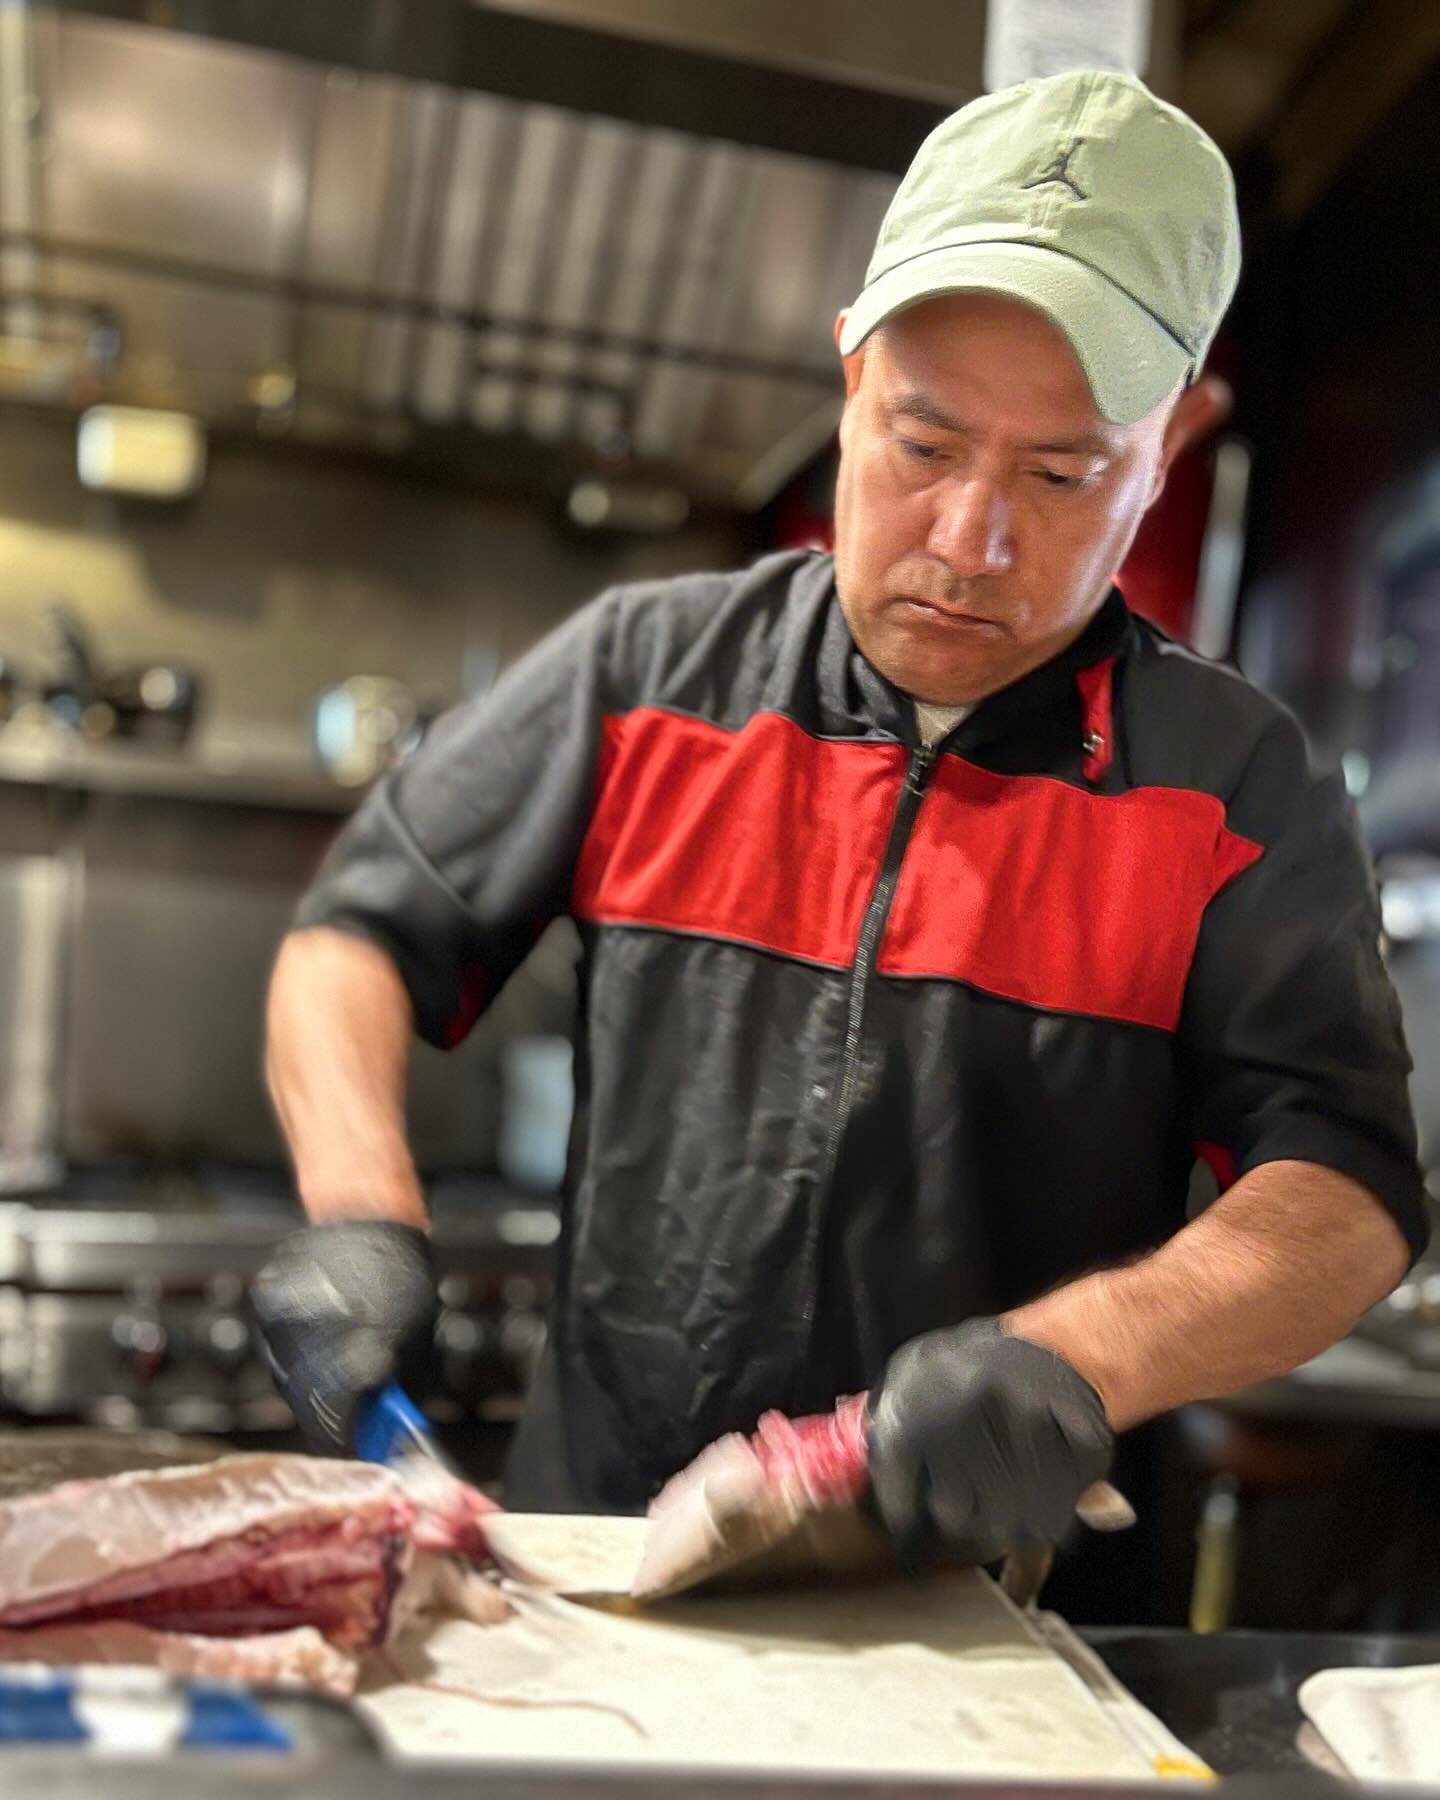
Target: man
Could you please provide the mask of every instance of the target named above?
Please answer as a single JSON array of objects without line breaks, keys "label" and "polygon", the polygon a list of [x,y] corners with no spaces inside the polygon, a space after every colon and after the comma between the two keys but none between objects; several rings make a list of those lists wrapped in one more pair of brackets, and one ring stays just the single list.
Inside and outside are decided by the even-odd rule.
[{"label": "man", "polygon": [[[341,838],[280,955],[270,1003],[269,1073],[313,1227],[282,1249],[259,1295],[281,1381],[314,1440],[344,1449],[357,1402],[425,1339],[435,1314],[422,1193],[403,1138],[402,1093],[411,1032],[458,1041],[553,915],[572,912],[584,938],[577,1110],[551,1342],[512,1460],[507,1498],[523,1508],[641,1509],[664,1478],[720,1433],[870,1389],[872,1486],[887,1524],[911,1552],[987,1560],[1012,1544],[1057,1538],[1122,1431],[1167,1409],[1287,1370],[1335,1339],[1398,1279],[1424,1234],[1404,1050],[1364,857],[1337,786],[1311,774],[1295,723],[1231,672],[1200,662],[1130,615],[1109,581],[1205,397],[1192,385],[1239,271],[1233,192],[1223,158],[1191,122],[1128,76],[1079,71],[969,105],[926,140],[887,215],[863,292],[836,328],[846,381],[834,556],[775,555],[744,571],[606,593],[433,736],[365,805]],[[1224,1195],[1187,1224],[1186,1183],[1198,1153],[1221,1172]]]}]

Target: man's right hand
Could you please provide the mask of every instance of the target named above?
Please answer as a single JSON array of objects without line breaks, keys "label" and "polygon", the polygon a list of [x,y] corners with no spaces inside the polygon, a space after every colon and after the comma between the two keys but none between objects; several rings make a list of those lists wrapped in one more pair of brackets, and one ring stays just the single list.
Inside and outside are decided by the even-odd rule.
[{"label": "man's right hand", "polygon": [[895,1352],[870,1400],[869,1464],[874,1498],[892,1536],[908,1558],[919,1563],[937,1555],[971,1566],[995,1561],[1008,1552],[1059,1542],[1070,1528],[1081,1492],[1107,1474],[1115,1444],[1101,1397],[1092,1385],[1055,1351],[1007,1331],[997,1319],[978,1318],[916,1337]]},{"label": "man's right hand", "polygon": [[439,1308],[429,1238],[416,1227],[386,1220],[352,1219],[313,1225],[286,1238],[256,1280],[251,1299],[280,1390],[293,1412],[308,1446],[317,1451],[353,1455],[355,1418],[365,1398],[389,1381],[419,1369],[430,1349]]}]

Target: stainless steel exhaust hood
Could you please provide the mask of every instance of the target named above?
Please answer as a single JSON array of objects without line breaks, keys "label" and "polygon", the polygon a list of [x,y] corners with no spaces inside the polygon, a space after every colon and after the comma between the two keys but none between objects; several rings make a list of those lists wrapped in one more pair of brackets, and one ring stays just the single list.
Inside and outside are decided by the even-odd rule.
[{"label": "stainless steel exhaust hood", "polygon": [[[764,503],[828,438],[839,408],[831,321],[857,289],[893,180],[933,122],[979,90],[984,0],[910,0],[887,11],[857,0],[468,0],[92,0],[85,4],[7,5],[0,14],[7,95],[0,135],[0,297],[12,334],[25,296],[106,321],[105,351],[71,374],[70,403],[144,404],[193,413],[214,428],[404,456],[489,482],[569,489],[589,475],[677,490],[690,505],[751,508]],[[1173,69],[1179,0],[1157,0],[1156,76]]]},{"label": "stainless steel exhaust hood", "polygon": [[[827,158],[842,134],[834,80],[758,69],[780,97],[804,94],[819,110],[755,113],[750,134],[806,142],[810,154],[462,85],[471,64],[458,56],[454,85],[104,16],[106,9],[5,9],[25,30],[23,102],[0,123],[0,162],[31,171],[18,204],[13,183],[0,183],[0,260],[10,332],[21,300],[105,319],[111,363],[72,371],[65,397],[77,408],[98,400],[191,412],[213,428],[413,457],[487,480],[568,488],[591,473],[672,487],[700,507],[761,505],[829,436],[839,405],[830,323],[858,285],[894,176],[862,164],[895,156],[942,108],[871,90],[884,130],[867,135],[859,105],[852,166]],[[170,18],[264,15],[266,7],[182,4],[162,9]],[[347,16],[454,15],[482,10],[357,4]],[[606,70],[572,67],[567,80],[599,99]],[[439,68],[445,58],[412,33],[410,65]],[[295,20],[338,10],[309,3],[280,10]],[[669,68],[680,54],[637,45]],[[512,18],[526,33],[562,29]]]}]

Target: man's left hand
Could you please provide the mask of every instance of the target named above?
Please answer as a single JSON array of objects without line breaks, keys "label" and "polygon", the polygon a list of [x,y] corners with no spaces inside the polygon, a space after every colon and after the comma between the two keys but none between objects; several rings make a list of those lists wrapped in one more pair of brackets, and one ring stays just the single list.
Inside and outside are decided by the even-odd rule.
[{"label": "man's left hand", "polygon": [[940,1557],[966,1564],[988,1564],[1014,1549],[1058,1542],[1071,1526],[1080,1493],[1108,1472],[1115,1442],[1099,1394],[1065,1359],[1040,1345],[1006,1334],[995,1319],[977,1319],[913,1339],[894,1354],[872,1396],[869,1456],[872,1491],[886,1526],[906,1557],[917,1563]]}]

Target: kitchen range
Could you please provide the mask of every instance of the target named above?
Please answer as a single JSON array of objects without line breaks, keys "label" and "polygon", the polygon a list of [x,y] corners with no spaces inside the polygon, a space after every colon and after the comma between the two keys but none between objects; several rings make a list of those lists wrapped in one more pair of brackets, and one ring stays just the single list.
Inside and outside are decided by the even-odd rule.
[{"label": "kitchen range", "polygon": [[[0,1396],[6,1409],[24,1419],[221,1435],[241,1443],[282,1441],[291,1421],[265,1366],[246,1303],[249,1280],[297,1219],[293,1201],[281,1186],[218,1171],[199,1177],[205,1185],[115,1182],[73,1186],[61,1197],[0,1206]],[[437,1330],[436,1389],[420,1397],[431,1414],[465,1440],[482,1478],[495,1479],[503,1430],[517,1415],[544,1337],[557,1216],[553,1202],[491,1180],[436,1186],[434,1240],[444,1306]]]},{"label": "kitchen range", "polygon": [[[300,885],[355,793],[320,773],[283,775],[207,765],[200,754],[81,741],[56,727],[20,725],[0,733],[0,959],[16,969],[16,1003],[0,1028],[0,1112],[7,1121],[0,1184],[0,1408],[16,1419],[223,1434],[247,1442],[285,1442],[291,1420],[271,1381],[248,1312],[248,1282],[299,1215],[260,1088],[260,1002],[268,964]],[[444,1296],[431,1405],[489,1481],[543,1343],[558,1213],[552,1187],[569,1117],[546,1055],[569,1018],[563,951],[555,973],[525,980],[510,1001],[511,1024],[454,1059],[430,1058],[416,1068],[413,1099],[421,1154],[432,1160],[436,1258]]]}]

